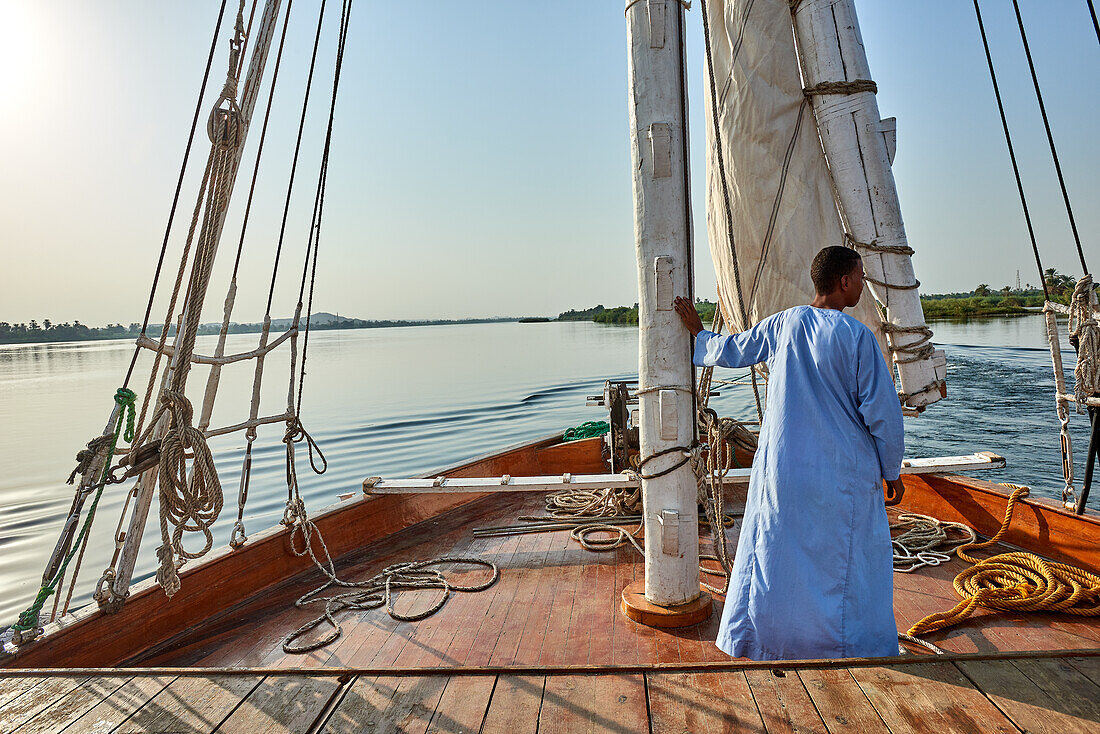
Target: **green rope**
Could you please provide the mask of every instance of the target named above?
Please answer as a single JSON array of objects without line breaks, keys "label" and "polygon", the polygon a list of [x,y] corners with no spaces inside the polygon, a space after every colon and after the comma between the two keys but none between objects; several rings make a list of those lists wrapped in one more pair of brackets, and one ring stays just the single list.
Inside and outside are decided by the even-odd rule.
[{"label": "green rope", "polygon": [[610,426],[608,422],[604,421],[587,421],[579,426],[567,429],[564,434],[563,441],[574,441],[604,435],[610,431]]},{"label": "green rope", "polygon": [[38,626],[41,611],[47,599],[56,591],[56,587],[79,548],[90,527],[109,475],[112,460],[120,435],[128,442],[133,442],[135,431],[135,405],[137,396],[133,391],[126,388],[119,388],[116,392],[114,398],[120,409],[112,439],[109,446],[101,477],[96,489],[96,494],[88,510],[87,516],[79,534],[75,539],[68,554],[49,583],[42,586],[34,601],[28,609],[19,615],[18,621],[11,625],[12,629],[19,631],[30,631]]}]

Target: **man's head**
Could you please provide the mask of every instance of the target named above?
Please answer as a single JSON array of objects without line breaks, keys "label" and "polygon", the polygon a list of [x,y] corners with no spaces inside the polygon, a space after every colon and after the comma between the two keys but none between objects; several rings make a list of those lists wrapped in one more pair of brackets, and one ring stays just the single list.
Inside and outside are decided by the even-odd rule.
[{"label": "man's head", "polygon": [[863,289],[863,270],[861,256],[852,249],[840,246],[831,246],[823,249],[815,256],[811,266],[811,277],[817,294],[821,297],[830,297],[841,302],[844,308],[857,305]]}]

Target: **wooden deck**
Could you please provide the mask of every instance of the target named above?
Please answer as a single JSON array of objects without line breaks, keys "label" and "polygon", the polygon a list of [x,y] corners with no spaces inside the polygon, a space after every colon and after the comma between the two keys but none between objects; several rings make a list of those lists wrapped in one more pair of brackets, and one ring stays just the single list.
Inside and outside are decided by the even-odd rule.
[{"label": "wooden deck", "polygon": [[[613,665],[717,662],[729,659],[714,646],[720,601],[708,623],[681,630],[657,630],[635,624],[618,611],[622,587],[644,574],[641,556],[628,547],[609,554],[585,551],[564,531],[499,538],[474,538],[470,528],[513,523],[519,515],[541,514],[542,496],[508,494],[489,497],[403,531],[340,560],[339,573],[347,579],[365,579],[391,563],[457,553],[492,560],[501,567],[501,580],[489,590],[474,594],[456,594],[437,615],[416,623],[398,623],[379,611],[343,614],[344,636],[330,646],[307,655],[285,655],[280,638],[320,612],[293,608],[295,598],[320,584],[319,572],[304,573],[129,661],[131,666],[290,667],[337,667],[384,668],[537,665]],[[928,638],[949,652],[991,654],[1014,651],[1056,650],[1069,651],[1100,648],[1100,620],[1059,614],[1011,615],[981,611],[961,626]],[[903,630],[928,613],[949,609],[959,601],[950,583],[964,564],[958,560],[911,574],[894,574],[897,626]],[[423,608],[428,599],[409,597],[399,601],[399,610]],[[736,526],[728,532],[732,544],[736,545]],[[469,579],[485,572],[470,571]]]},{"label": "wooden deck", "polygon": [[721,669],[578,672],[503,671],[459,674],[441,670],[389,676],[364,672],[157,671],[90,671],[49,677],[0,675],[0,731],[27,734],[34,732],[268,732],[472,732],[513,734],[567,732],[671,732],[860,732],[1096,732],[1100,725],[1100,649],[1081,656],[934,660],[923,657],[887,664],[851,661],[789,664],[724,663]]}]

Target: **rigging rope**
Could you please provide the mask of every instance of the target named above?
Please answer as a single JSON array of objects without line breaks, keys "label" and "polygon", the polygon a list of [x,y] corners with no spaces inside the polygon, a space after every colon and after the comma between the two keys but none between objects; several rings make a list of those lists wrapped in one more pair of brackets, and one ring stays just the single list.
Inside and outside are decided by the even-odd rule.
[{"label": "rigging rope", "polygon": [[1095,317],[1093,283],[1091,275],[1086,275],[1076,283],[1070,303],[1069,332],[1071,339],[1076,340],[1077,360],[1074,372],[1075,381],[1074,388],[1077,412],[1082,414],[1086,412],[1086,399],[1100,394],[1100,328]]},{"label": "rigging rope", "polygon": [[1016,157],[1000,91],[993,61],[978,0],[973,0],[975,12],[997,105],[1017,187],[1035,261],[1044,294],[1045,300],[1051,300],[1044,269],[1041,260],[1035,232],[1031,218],[1019,168]]},{"label": "rigging rope", "polygon": [[1056,173],[1076,247],[1083,275],[1090,272],[1086,263],[1081,241],[1064,178],[1046,110],[1026,34],[1019,6],[1018,0],[1012,0],[1020,34],[1033,83],[1034,89]]},{"label": "rigging rope", "polygon": [[[56,590],[59,583],[64,576],[71,560],[81,550],[95,516],[98,505],[110,475],[111,463],[120,437],[130,443],[134,438],[135,420],[134,409],[136,394],[127,388],[121,387],[115,393],[114,400],[119,409],[113,433],[105,434],[110,440],[101,444],[99,448],[105,451],[105,458],[101,475],[98,482],[85,490],[83,486],[78,491],[91,491],[94,487],[95,495],[90,505],[84,522],[77,537],[57,570],[49,581],[43,584],[30,607],[20,614],[17,621],[10,626],[17,633],[16,644],[26,639],[36,636],[40,620],[40,614],[45,602]],[[75,575],[70,583],[75,583]]]},{"label": "rigging rope", "polygon": [[[181,588],[177,570],[188,560],[198,559],[213,547],[212,526],[217,519],[223,506],[223,492],[211,452],[202,431],[192,426],[192,405],[182,393],[166,390],[162,395],[162,400],[170,416],[170,425],[160,442],[159,487],[161,546],[156,550],[160,565],[155,577],[169,598]],[[204,544],[198,552],[188,551],[183,545],[182,539],[184,532],[202,532]],[[187,449],[192,452],[191,475],[188,476]]]},{"label": "rigging rope", "polygon": [[913,636],[930,633],[960,624],[979,606],[1001,611],[1020,612],[1054,611],[1083,616],[1100,616],[1100,576],[1069,565],[1046,560],[1034,554],[1023,552],[1009,552],[982,559],[971,556],[968,551],[991,547],[1000,541],[1009,528],[1015,507],[1019,500],[1029,494],[1029,487],[1017,486],[1009,497],[1003,522],[995,535],[987,541],[966,543],[955,550],[959,558],[974,565],[954,578],[954,588],[963,600],[949,611],[928,615],[910,628],[906,634]]},{"label": "rigging rope", "polygon": [[[700,0],[700,10],[702,17],[707,65],[707,75],[716,157],[723,200],[728,245],[730,249],[734,274],[735,294],[743,328],[748,329],[750,321],[747,307],[744,300],[740,269],[735,244],[732,207],[726,173],[714,69],[708,7],[706,0]],[[755,370],[752,374],[753,389],[758,418],[762,420],[763,412]]]}]

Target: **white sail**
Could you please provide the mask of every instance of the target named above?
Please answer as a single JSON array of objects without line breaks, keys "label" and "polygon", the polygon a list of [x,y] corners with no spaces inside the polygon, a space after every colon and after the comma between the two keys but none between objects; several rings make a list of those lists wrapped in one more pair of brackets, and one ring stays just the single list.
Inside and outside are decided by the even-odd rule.
[{"label": "white sail", "polygon": [[[708,232],[724,317],[733,331],[744,330],[772,313],[811,301],[814,291],[808,268],[815,254],[824,246],[845,244],[844,234],[810,102],[803,92],[788,0],[709,0],[707,6],[726,192],[720,175],[711,96],[705,93],[707,124],[707,212]],[[886,354],[886,341],[875,302],[869,290],[850,313],[871,328]],[[732,216],[734,248],[729,237],[725,202],[727,193]],[[738,296],[738,279],[745,312],[741,311]],[[740,278],[735,273],[735,258]]]}]

